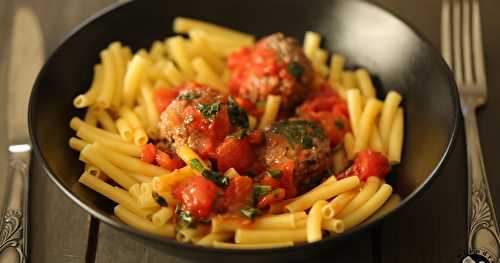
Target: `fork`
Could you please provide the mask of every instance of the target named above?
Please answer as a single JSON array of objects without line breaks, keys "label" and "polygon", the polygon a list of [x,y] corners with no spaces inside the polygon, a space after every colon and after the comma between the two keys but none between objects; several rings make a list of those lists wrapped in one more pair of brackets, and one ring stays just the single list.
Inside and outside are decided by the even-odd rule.
[{"label": "fork", "polygon": [[464,118],[467,148],[468,170],[468,193],[467,248],[469,254],[478,254],[484,256],[491,262],[497,262],[500,257],[500,233],[489,188],[482,155],[475,111],[479,107],[485,104],[487,97],[487,89],[481,31],[479,4],[478,0],[444,0],[442,4],[441,28],[442,40],[441,39],[443,56],[453,72],[458,88],[461,105],[461,110]]}]

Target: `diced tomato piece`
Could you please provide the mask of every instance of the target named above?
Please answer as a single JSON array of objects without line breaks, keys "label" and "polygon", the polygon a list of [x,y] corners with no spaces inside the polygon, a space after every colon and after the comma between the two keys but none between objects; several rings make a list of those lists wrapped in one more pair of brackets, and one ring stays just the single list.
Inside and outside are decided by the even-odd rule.
[{"label": "diced tomato piece", "polygon": [[242,140],[234,138],[226,138],[217,148],[217,165],[219,171],[225,171],[232,167],[236,169],[240,174],[247,171],[253,164],[256,159],[256,155],[254,151],[250,145],[246,140]]},{"label": "diced tomato piece", "polygon": [[361,180],[365,180],[371,176],[375,176],[380,178],[384,178],[390,171],[391,167],[388,160],[385,156],[378,152],[371,149],[367,149],[362,151],[357,154],[355,159],[353,165],[341,174],[336,177],[339,179],[351,176],[358,176]]},{"label": "diced tomato piece", "polygon": [[220,204],[218,204],[218,209],[226,210],[229,212],[235,212],[242,208],[250,205],[252,201],[253,185],[253,181],[250,177],[246,176],[235,176],[230,179],[229,186],[225,190]]},{"label": "diced tomato piece", "polygon": [[156,152],[156,156],[155,158],[156,162],[159,166],[168,170],[173,170],[181,168],[185,165],[183,161],[177,158],[173,159],[166,153],[162,151],[158,150]]},{"label": "diced tomato piece", "polygon": [[282,171],[282,173],[280,181],[280,185],[285,189],[286,193],[286,199],[291,198],[296,196],[297,192],[297,188],[295,184],[294,177],[294,167],[295,165],[293,160],[289,160],[288,162],[277,165],[271,168],[273,169],[277,169]]},{"label": "diced tomato piece", "polygon": [[179,89],[173,89],[161,88],[157,90],[156,90],[153,97],[156,107],[159,113],[162,113],[168,106],[174,100],[175,100],[179,93]]},{"label": "diced tomato piece", "polygon": [[370,176],[375,176],[381,178],[383,178],[390,172],[391,168],[388,160],[385,156],[378,152],[371,149],[367,149],[358,153],[352,167],[354,173],[362,180],[366,180]]},{"label": "diced tomato piece", "polygon": [[264,138],[264,132],[261,130],[254,130],[250,132],[247,137],[246,137],[249,143],[253,145],[259,144],[263,142]]},{"label": "diced tomato piece", "polygon": [[157,149],[156,149],[155,145],[151,144],[148,144],[144,145],[143,150],[141,156],[141,160],[147,163],[151,164],[155,162],[156,153]]},{"label": "diced tomato piece", "polygon": [[195,219],[205,219],[212,213],[213,205],[217,195],[217,186],[211,181],[202,176],[193,176],[186,179],[173,187],[172,193],[181,206],[181,209],[190,213]]},{"label": "diced tomato piece", "polygon": [[266,175],[262,177],[259,182],[260,184],[269,186],[273,189],[275,189],[279,187],[280,185],[280,181],[268,175]]},{"label": "diced tomato piece", "polygon": [[335,91],[331,89],[329,85],[323,84],[321,90],[313,94],[297,109],[300,116],[321,123],[331,143],[332,148],[336,145],[341,142],[345,134],[350,131],[350,127],[347,104]]},{"label": "diced tomato piece", "polygon": [[271,204],[279,202],[285,199],[286,193],[285,189],[281,188],[279,188],[272,191],[267,195],[261,198],[257,205],[258,208],[263,208]]}]

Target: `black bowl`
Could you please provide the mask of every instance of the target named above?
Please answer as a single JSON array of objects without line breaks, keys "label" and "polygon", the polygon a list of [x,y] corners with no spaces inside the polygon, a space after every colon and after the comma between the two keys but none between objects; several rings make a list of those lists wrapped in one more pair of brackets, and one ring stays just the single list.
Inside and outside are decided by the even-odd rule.
[{"label": "black bowl", "polygon": [[421,195],[435,177],[449,154],[456,136],[459,119],[458,96],[452,75],[438,52],[419,34],[400,19],[386,11],[369,3],[354,1],[317,0],[313,1],[291,0],[241,1],[237,0],[211,1],[184,0],[180,1],[151,0],[130,2],[109,8],[84,23],[68,36],[50,57],[37,78],[31,97],[29,111],[30,134],[36,154],[40,156],[51,179],[63,192],[89,213],[108,224],[169,253],[198,260],[221,261],[280,261],[291,258],[304,259],[315,253],[327,250],[358,232],[367,230],[373,223],[356,228],[338,237],[330,237],[315,243],[287,248],[256,251],[231,251],[198,247],[156,237],[133,229],[112,217],[112,203],[94,192],[80,185],[77,180],[82,170],[82,164],[78,160],[78,154],[67,146],[67,141],[74,133],[69,127],[70,118],[83,113],[72,107],[72,99],[90,86],[93,65],[98,62],[98,53],[112,41],[119,40],[135,49],[149,47],[153,41],[172,35],[172,22],[175,16],[186,16],[205,20],[261,36],[280,31],[301,40],[306,30],[319,31],[325,38],[324,47],[331,51],[343,54],[348,58],[348,66],[354,68],[361,65],[374,74],[378,95],[384,95],[387,90],[395,89],[403,94],[406,120],[403,163],[396,167],[390,181],[403,200],[396,211]]}]

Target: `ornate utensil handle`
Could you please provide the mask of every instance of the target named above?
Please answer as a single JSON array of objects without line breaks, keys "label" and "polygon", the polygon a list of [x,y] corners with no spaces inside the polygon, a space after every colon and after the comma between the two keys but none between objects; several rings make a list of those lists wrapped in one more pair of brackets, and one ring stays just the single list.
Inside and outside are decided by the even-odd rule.
[{"label": "ornate utensil handle", "polygon": [[484,256],[491,262],[497,262],[500,258],[500,233],[486,175],[480,143],[478,132],[477,123],[474,108],[464,112],[465,127],[467,147],[468,167],[468,249],[470,254],[479,254]]},{"label": "ornate utensil handle", "polygon": [[[16,145],[9,147],[8,178],[7,182],[12,184],[7,189],[6,204],[0,218],[0,258],[3,263],[13,263],[18,262],[25,263],[27,259],[28,237],[28,191],[29,179],[30,145],[20,145],[16,149]],[[18,253],[13,253],[9,248],[13,248]]]}]

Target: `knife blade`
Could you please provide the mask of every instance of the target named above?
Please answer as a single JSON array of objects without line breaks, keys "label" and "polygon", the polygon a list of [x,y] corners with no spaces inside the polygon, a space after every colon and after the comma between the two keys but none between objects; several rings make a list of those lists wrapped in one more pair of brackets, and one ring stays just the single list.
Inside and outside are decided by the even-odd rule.
[{"label": "knife blade", "polygon": [[2,235],[0,239],[0,261],[5,263],[18,262],[26,262],[28,247],[28,204],[29,168],[31,153],[31,147],[28,135],[27,117],[29,94],[36,75],[44,61],[44,47],[42,31],[38,19],[31,9],[27,7],[19,7],[15,12],[13,17],[11,42],[8,54],[7,94],[6,99],[2,104],[7,106],[8,167],[5,191],[6,195],[0,221],[0,228]]}]

